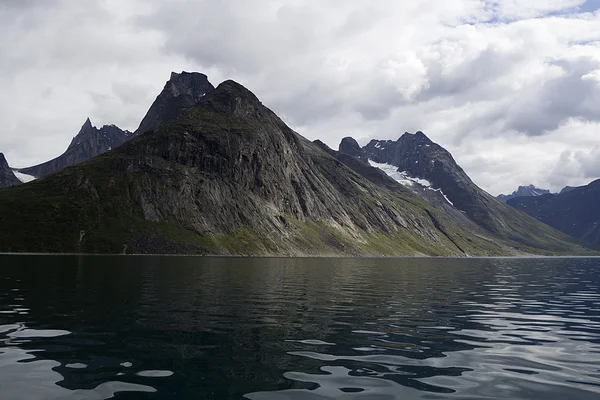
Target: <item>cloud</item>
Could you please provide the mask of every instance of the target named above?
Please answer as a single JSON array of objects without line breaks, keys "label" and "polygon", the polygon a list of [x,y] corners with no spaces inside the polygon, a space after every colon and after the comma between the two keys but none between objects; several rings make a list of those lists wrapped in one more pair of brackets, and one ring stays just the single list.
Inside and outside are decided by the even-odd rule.
[{"label": "cloud", "polygon": [[0,147],[13,165],[43,161],[61,152],[89,114],[95,124],[114,123],[133,131],[172,71],[197,70],[207,73],[214,84],[231,77],[246,86],[296,130],[311,139],[319,138],[335,148],[343,136],[352,135],[365,144],[370,138],[395,139],[406,131],[422,130],[450,151],[476,183],[494,194],[513,191],[517,185],[530,183],[559,190],[561,184],[579,184],[600,175],[593,161],[600,111],[600,16],[594,1],[572,0],[423,0],[414,2],[345,0],[302,2],[291,0],[171,0],[92,0],[85,2],[58,0],[45,2],[0,0],[0,38],[0,60],[0,117],[6,123],[0,135]]}]

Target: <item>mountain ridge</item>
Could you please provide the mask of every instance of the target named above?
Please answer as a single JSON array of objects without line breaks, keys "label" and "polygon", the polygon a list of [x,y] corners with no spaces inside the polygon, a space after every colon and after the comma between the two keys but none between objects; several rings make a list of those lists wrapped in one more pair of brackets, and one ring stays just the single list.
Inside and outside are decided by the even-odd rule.
[{"label": "mountain ridge", "polygon": [[131,132],[122,130],[114,125],[105,125],[100,128],[93,126],[88,116],[78,133],[72,140],[64,153],[55,158],[43,163],[29,167],[15,169],[19,172],[39,178],[46,176],[70,166],[78,164],[101,154],[120,145],[129,139]]},{"label": "mountain ridge", "polygon": [[600,202],[600,179],[583,186],[570,188],[558,194],[548,194],[534,198],[520,197],[508,200],[507,204],[526,213],[531,216],[562,232],[596,246],[600,246],[600,211],[597,206]]},{"label": "mountain ridge", "polygon": [[496,197],[503,202],[506,202],[512,198],[528,196],[538,196],[551,193],[546,189],[540,189],[531,184],[527,186],[519,186],[517,190],[513,191],[511,194],[507,195],[501,194]]},{"label": "mountain ridge", "polygon": [[513,221],[529,229],[529,237],[512,237],[481,228],[473,235],[472,225],[458,223],[463,212],[435,207],[382,172],[358,158],[309,141],[291,129],[246,88],[233,81],[225,81],[190,107],[183,108],[175,119],[161,124],[150,134],[140,134],[111,151],[28,184],[0,191],[0,251],[37,251],[103,253],[176,253],[270,255],[438,255],[442,256],[588,253],[576,241],[512,209],[512,214],[524,216]]}]

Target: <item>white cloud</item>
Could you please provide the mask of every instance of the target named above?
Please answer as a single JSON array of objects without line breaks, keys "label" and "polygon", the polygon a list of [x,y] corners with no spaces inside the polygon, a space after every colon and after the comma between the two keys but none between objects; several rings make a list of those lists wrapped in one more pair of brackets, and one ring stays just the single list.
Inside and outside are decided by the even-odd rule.
[{"label": "white cloud", "polygon": [[369,138],[395,139],[405,131],[421,130],[448,149],[476,183],[493,193],[512,192],[517,185],[530,183],[555,189],[564,184],[580,184],[600,175],[594,159],[600,113],[600,13],[583,0],[462,0],[401,2],[388,0],[367,3],[357,0],[303,2],[296,0],[171,0],[99,0],[76,3],[66,0],[18,2],[0,0],[5,5],[0,17],[0,117],[4,122],[0,147],[14,166],[43,161],[62,152],[88,114],[95,124],[115,123],[125,129],[134,129],[172,70],[197,70],[207,73],[214,85],[227,78],[235,79],[256,93],[259,98],[298,131],[311,139],[319,138],[335,148],[343,136],[352,135],[364,144]]}]

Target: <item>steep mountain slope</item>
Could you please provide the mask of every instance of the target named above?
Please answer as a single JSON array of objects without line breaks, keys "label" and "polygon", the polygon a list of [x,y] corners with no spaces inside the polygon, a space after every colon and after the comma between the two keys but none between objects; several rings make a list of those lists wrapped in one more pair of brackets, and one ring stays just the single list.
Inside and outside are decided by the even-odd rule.
[{"label": "steep mountain slope", "polygon": [[205,96],[194,106],[183,111],[177,119],[160,127],[151,135],[141,135],[113,150],[89,161],[28,184],[0,191],[0,251],[106,252],[311,255],[412,255],[519,254],[523,252],[550,253],[586,253],[585,249],[543,224],[545,240],[519,243],[495,236],[485,237],[473,234],[378,170],[355,158],[345,163],[291,130],[250,92],[235,82],[227,81]]},{"label": "steep mountain slope", "polygon": [[585,186],[572,188],[557,195],[546,195],[533,198],[522,197],[511,199],[506,203],[514,207],[565,233],[593,244],[600,245],[600,205],[600,180],[596,180]]},{"label": "steep mountain slope", "polygon": [[0,188],[4,188],[14,186],[20,184],[21,182],[14,174],[7,162],[3,153],[0,153]]},{"label": "steep mountain slope", "polygon": [[78,164],[103,153],[118,146],[130,138],[131,133],[120,129],[114,125],[105,125],[99,129],[93,126],[88,117],[79,132],[72,140],[66,151],[58,157],[47,162],[31,167],[17,169],[20,173],[33,176],[37,178],[45,176],[70,166]]},{"label": "steep mountain slope", "polygon": [[500,200],[506,203],[510,199],[517,197],[522,197],[539,196],[551,193],[549,190],[536,188],[534,185],[530,185],[526,186],[519,186],[517,190],[508,195],[501,194],[496,197]]},{"label": "steep mountain slope", "polygon": [[181,73],[172,72],[171,76],[143,119],[138,128],[134,133],[135,136],[151,131],[155,130],[162,125],[171,121],[178,117],[182,110],[194,106],[207,94],[215,89],[213,85],[209,82],[207,76],[201,73],[194,72],[190,73],[185,71]]},{"label": "steep mountain slope", "polygon": [[438,189],[447,197],[454,207],[464,213],[468,218],[487,231],[499,237],[530,244],[543,242],[549,237],[555,236],[555,231],[548,231],[543,225],[521,213],[515,213],[513,209],[495,198],[475,185],[453,158],[449,152],[431,140],[420,131],[414,134],[406,133],[396,141],[382,141],[372,140],[363,149],[369,158],[377,163],[389,164],[412,177],[424,179],[430,182],[434,189]]}]

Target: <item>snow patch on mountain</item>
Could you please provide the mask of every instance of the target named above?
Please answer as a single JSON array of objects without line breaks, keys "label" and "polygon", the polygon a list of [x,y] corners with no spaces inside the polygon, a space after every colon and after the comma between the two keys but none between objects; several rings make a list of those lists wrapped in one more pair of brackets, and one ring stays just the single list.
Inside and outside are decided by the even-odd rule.
[{"label": "snow patch on mountain", "polygon": [[398,168],[390,164],[381,163],[377,163],[369,159],[369,164],[374,167],[381,169],[383,171],[389,176],[404,186],[411,188],[414,188],[415,184],[433,191],[439,192],[450,205],[455,206],[442,191],[440,188],[433,188],[431,183],[427,180],[410,176],[406,171],[397,171]]},{"label": "snow patch on mountain", "polygon": [[23,183],[31,182],[32,181],[36,179],[36,177],[19,172],[20,171],[13,170],[14,175]]}]

